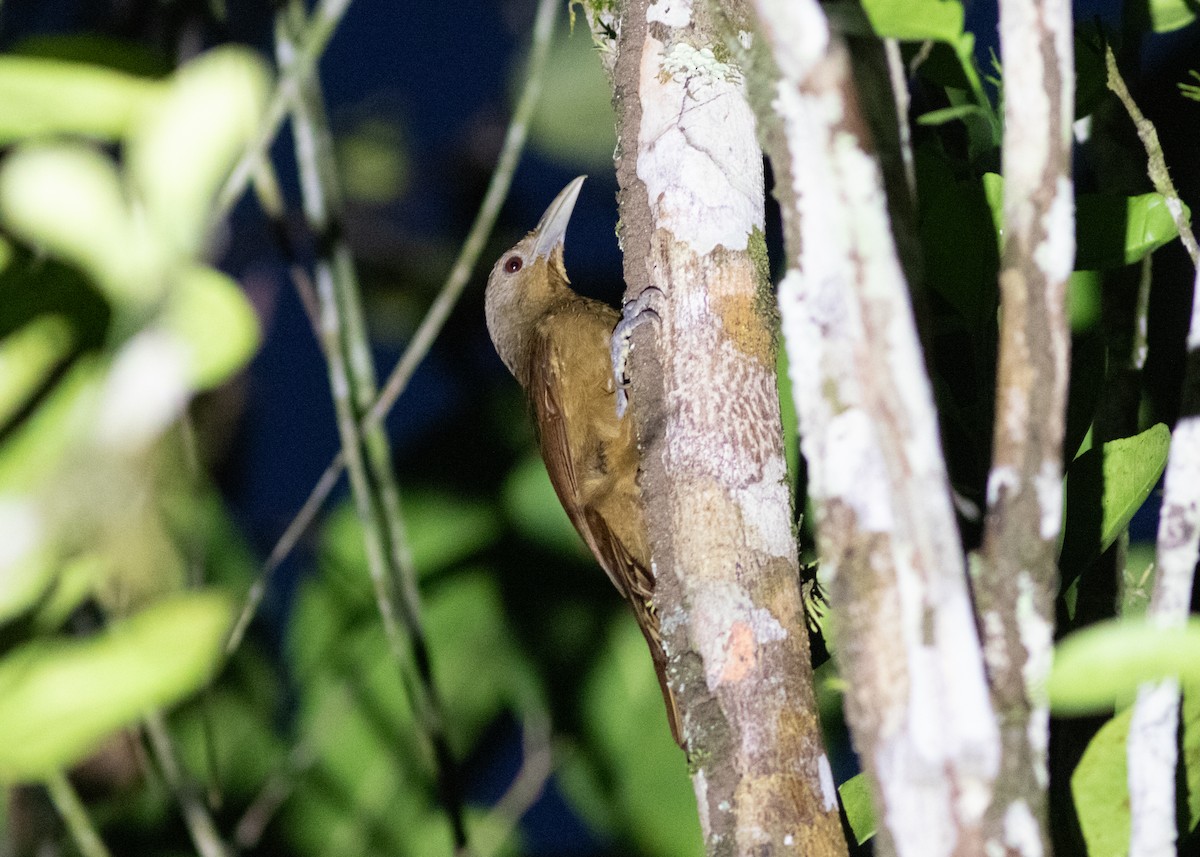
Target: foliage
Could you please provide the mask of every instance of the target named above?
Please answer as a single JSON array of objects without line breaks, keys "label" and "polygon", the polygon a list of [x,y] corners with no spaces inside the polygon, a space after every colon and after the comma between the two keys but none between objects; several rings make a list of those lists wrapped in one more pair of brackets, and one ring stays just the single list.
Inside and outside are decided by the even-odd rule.
[{"label": "foliage", "polygon": [[[337,504],[320,525],[314,567],[298,582],[275,640],[262,634],[226,658],[220,651],[235,605],[260,570],[231,511],[198,466],[184,414],[197,394],[218,389],[246,367],[259,344],[258,318],[238,283],[211,264],[214,197],[267,112],[269,77],[262,61],[245,49],[218,47],[171,71],[129,44],[70,38],[0,58],[0,142],[10,149],[0,163],[0,682],[0,782],[41,781],[113,747],[150,709],[171,708],[170,730],[189,774],[221,797],[216,820],[244,852],[450,854],[442,763],[414,713],[414,695],[381,628],[367,572],[360,524],[350,504]],[[542,787],[585,828],[594,851],[664,855],[700,853],[702,845],[686,764],[670,740],[644,644],[561,512],[508,388],[473,391],[480,400],[443,438],[425,441],[403,464],[422,485],[404,497],[405,524],[422,588],[430,670],[448,714],[447,734],[477,853],[535,853],[535,835],[495,809],[523,761],[548,753],[553,769]],[[1124,747],[1129,700],[1141,680],[1176,674],[1186,679],[1183,782],[1192,826],[1200,812],[1195,627],[1168,633],[1117,616],[1110,588],[1136,565],[1128,528],[1152,495],[1166,460],[1172,409],[1138,387],[1124,432],[1106,418],[1135,319],[1112,316],[1113,297],[1143,264],[1169,251],[1178,234],[1162,195],[1098,180],[1095,191],[1077,194],[1077,270],[1071,284],[1075,354],[1068,428],[1060,620],[1063,639],[1050,689],[1058,714],[1118,712],[1096,731],[1056,721],[1081,747],[1079,764],[1052,772],[1053,787],[1066,788],[1090,854],[1116,854],[1129,837]],[[961,5],[953,0],[870,0],[861,9],[829,4],[846,25],[900,39],[918,99],[912,138],[924,280],[917,292],[952,480],[965,508],[982,504],[990,448],[1003,180],[1000,175],[1001,79],[982,67]],[[105,837],[137,854],[189,850],[171,789],[149,765],[127,782],[107,782],[88,798],[93,819]],[[392,130],[363,123],[338,148],[353,198],[374,204],[418,181]],[[537,143],[556,161],[597,163],[613,147],[607,118],[561,116],[576,100],[564,86],[532,129]],[[842,804],[858,841],[868,841],[875,830],[868,785],[861,775],[842,777]],[[1081,31],[1078,111],[1091,115],[1105,96],[1103,64],[1088,64]],[[834,680],[820,689],[832,754],[848,758]],[[1192,5],[1163,1],[1149,4],[1152,27],[1163,32],[1192,22]],[[785,394],[790,471],[803,488],[794,417]],[[483,444],[466,478],[446,476],[455,458]],[[1089,146],[1121,157],[1114,130],[1102,128]],[[564,79],[579,65],[574,42],[555,59]],[[968,550],[976,547],[978,524],[967,515],[961,523]],[[529,727],[551,721],[553,739]]]}]

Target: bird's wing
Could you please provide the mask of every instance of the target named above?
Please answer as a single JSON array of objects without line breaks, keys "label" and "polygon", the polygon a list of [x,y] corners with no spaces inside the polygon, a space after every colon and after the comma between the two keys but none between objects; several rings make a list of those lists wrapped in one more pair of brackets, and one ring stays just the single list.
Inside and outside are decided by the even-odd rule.
[{"label": "bird's wing", "polygon": [[[597,511],[587,509],[581,484],[586,427],[567,424],[566,407],[568,377],[574,378],[576,383],[584,383],[569,361],[579,361],[576,349],[585,344],[579,341],[580,330],[571,331],[568,326],[573,320],[564,313],[547,315],[536,327],[532,341],[528,392],[534,413],[540,448],[551,482],[569,518],[620,593],[628,599],[630,590],[620,571],[632,558]],[[569,352],[561,347],[564,342],[576,345]],[[581,349],[585,356],[590,349]]]}]

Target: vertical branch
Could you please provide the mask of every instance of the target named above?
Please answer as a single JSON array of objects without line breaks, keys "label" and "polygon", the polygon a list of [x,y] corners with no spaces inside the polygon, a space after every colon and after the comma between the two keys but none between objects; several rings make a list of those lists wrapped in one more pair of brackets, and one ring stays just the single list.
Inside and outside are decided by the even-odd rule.
[{"label": "vertical branch", "polygon": [[845,854],[835,787],[823,748],[814,697],[776,386],[772,303],[766,275],[762,162],[740,72],[720,38],[714,9],[701,3],[627,0],[614,18],[610,5],[586,10],[611,69],[618,120],[617,174],[627,296],[654,295],[659,325],[636,328],[631,359],[632,407],[642,445],[643,488],[656,583],[655,597],[673,687],[680,703],[700,819],[709,854]]},{"label": "vertical branch", "polygon": [[1050,666],[1057,581],[1056,550],[1062,515],[1062,454],[1070,343],[1065,288],[1074,260],[1073,188],[1070,176],[1070,130],[1075,106],[1071,6],[1067,0],[1002,0],[1000,14],[1005,119],[1003,149],[1005,243],[1000,272],[1001,313],[993,455],[988,481],[982,569],[976,581],[977,602],[994,702],[1002,724],[1002,766],[997,791],[988,814],[988,847],[999,853],[1034,855],[1048,852],[1047,811],[1049,713],[1044,683]]},{"label": "vertical branch", "polygon": [[457,850],[466,849],[466,833],[455,767],[449,750],[444,715],[433,677],[423,627],[415,571],[406,538],[387,436],[380,423],[363,426],[363,420],[376,398],[376,383],[352,256],[341,229],[341,203],[331,138],[315,68],[305,67],[296,39],[304,23],[304,4],[295,0],[278,11],[275,48],[282,73],[293,77],[297,89],[293,117],[293,129],[306,220],[318,244],[313,276],[319,303],[319,333],[326,356],[342,448],[359,518],[363,524],[366,555],[386,638],[401,667],[412,657],[412,675],[404,675],[415,715],[431,744],[440,797],[445,805]]},{"label": "vertical branch", "polygon": [[982,853],[982,816],[991,796],[999,761],[998,728],[988,694],[932,399],[902,268],[889,226],[883,180],[843,44],[835,38],[817,0],[752,0],[761,39],[750,78],[764,144],[772,159],[783,216],[788,269],[780,285],[779,300],[816,520],[820,552],[838,630],[836,654],[847,684],[846,710],[856,749],[873,780],[882,854],[944,855]]},{"label": "vertical branch", "polygon": [[[1200,274],[1194,286],[1192,311],[1187,341],[1188,355],[1179,420],[1174,428],[1166,472],[1157,540],[1156,575],[1147,615],[1152,623],[1165,628],[1183,627],[1187,620],[1200,544],[1200,306]],[[1140,687],[1131,720],[1127,746],[1127,757],[1131,820],[1130,857],[1173,857],[1176,853],[1176,787],[1177,741],[1180,695],[1178,680],[1166,679]]]}]

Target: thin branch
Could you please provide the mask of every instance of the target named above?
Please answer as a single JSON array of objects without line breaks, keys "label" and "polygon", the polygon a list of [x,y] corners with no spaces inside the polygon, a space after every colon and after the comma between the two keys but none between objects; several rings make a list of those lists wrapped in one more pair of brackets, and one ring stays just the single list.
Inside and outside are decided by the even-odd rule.
[{"label": "thin branch", "polygon": [[1062,446],[1065,430],[1070,337],[1065,288],[1074,262],[1074,208],[1070,148],[1075,89],[1070,0],[1000,0],[1001,60],[1004,76],[1004,120],[1002,162],[1004,181],[1004,240],[999,278],[1001,302],[993,451],[987,486],[987,507],[980,566],[974,589],[993,701],[1001,724],[1001,774],[985,815],[986,849],[1027,857],[1049,853],[1048,804],[1049,707],[1045,687],[1052,656],[1058,573],[1056,559],[1062,512]]},{"label": "thin branch", "polygon": [[1200,267],[1200,248],[1186,216],[1183,205],[1169,173],[1155,126],[1141,113],[1120,73],[1112,47],[1106,45],[1105,58],[1107,73],[1107,86],[1120,100],[1134,124],[1148,156],[1148,174],[1156,191],[1165,198],[1166,204],[1178,230],[1180,238],[1195,267]]},{"label": "thin branch", "polygon": [[539,708],[526,714],[522,732],[523,762],[516,776],[506,791],[488,814],[502,824],[495,838],[494,850],[482,852],[481,857],[487,857],[500,851],[525,814],[541,795],[553,771],[553,757],[551,741],[552,732],[549,718],[544,710]]},{"label": "thin branch", "polygon": [[312,73],[350,4],[350,0],[319,0],[302,32],[296,40],[295,63],[290,68],[280,68],[280,76],[266,110],[258,135],[246,149],[217,195],[211,222],[218,222],[225,217],[239,198],[259,165],[264,159],[279,130],[292,107],[297,95],[297,83],[301,76]]},{"label": "thin branch", "polygon": [[[322,91],[314,69],[296,75],[297,97],[292,121],[305,215],[318,247],[313,276],[320,308],[319,335],[324,344],[339,433],[360,523],[363,527],[368,566],[386,639],[400,669],[416,718],[433,751],[438,790],[451,827],[456,850],[465,852],[467,837],[457,769],[449,749],[444,711],[434,680],[424,631],[415,569],[406,536],[389,443],[381,425],[362,427],[363,417],[376,398],[375,375],[352,255],[341,228],[342,201]],[[295,40],[304,14],[303,0],[294,0],[277,15],[276,48],[280,68],[294,70],[299,57]]]},{"label": "thin branch", "polygon": [[214,821],[198,791],[183,768],[162,713],[157,711],[147,714],[143,722],[155,760],[168,786],[180,807],[192,841],[201,857],[229,857],[232,853],[221,837]]},{"label": "thin branch", "polygon": [[97,832],[86,809],[65,773],[59,772],[46,779],[45,787],[56,810],[64,822],[76,846],[84,857],[111,857],[110,853]]},{"label": "thin branch", "polygon": [[[1148,621],[1165,628],[1182,627],[1187,621],[1200,545],[1200,375],[1196,366],[1200,349],[1200,271],[1195,282],[1187,345],[1188,354],[1179,419],[1174,429],[1165,476],[1157,539],[1156,565],[1157,571],[1147,612]],[[1174,857],[1177,834],[1175,812],[1177,743],[1180,691],[1176,678],[1144,684],[1139,690],[1131,720],[1127,744],[1128,781],[1131,816],[1130,857]]]},{"label": "thin branch", "polygon": [[[511,187],[512,179],[527,139],[529,127],[544,83],[546,62],[559,3],[555,0],[539,0],[533,29],[529,60],[522,90],[511,118],[501,150],[486,193],[462,247],[440,291],[386,382],[380,395],[364,419],[362,429],[379,425],[407,387],[413,373],[427,354],[465,288],[494,227],[496,219]],[[226,645],[226,654],[236,650],[265,593],[267,580],[290,553],[310,526],[345,468],[345,454],[339,450],[275,545],[250,593]]]}]

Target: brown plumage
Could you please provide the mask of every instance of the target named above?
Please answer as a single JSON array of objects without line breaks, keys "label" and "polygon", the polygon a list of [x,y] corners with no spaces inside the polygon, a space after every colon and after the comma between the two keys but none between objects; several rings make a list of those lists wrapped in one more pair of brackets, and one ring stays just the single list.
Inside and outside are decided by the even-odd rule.
[{"label": "brown plumage", "polygon": [[630,604],[649,647],[664,698],[673,737],[682,747],[680,716],[666,678],[666,660],[653,603],[654,581],[651,571],[638,479],[639,456],[632,418],[618,418],[609,341],[621,315],[613,308],[573,292],[563,265],[563,237],[583,180],[582,176],[569,184],[550,205],[537,227],[498,260],[489,277],[485,300],[488,329],[499,355],[526,392],[531,404],[541,451],[551,482],[568,516],[619,592]]}]

